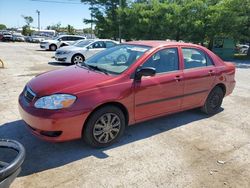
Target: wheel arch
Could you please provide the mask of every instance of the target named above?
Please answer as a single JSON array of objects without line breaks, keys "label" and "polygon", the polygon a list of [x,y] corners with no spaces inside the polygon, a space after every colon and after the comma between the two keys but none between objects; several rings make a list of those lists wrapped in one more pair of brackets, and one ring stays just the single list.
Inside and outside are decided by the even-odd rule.
[{"label": "wheel arch", "polygon": [[106,106],[114,106],[119,108],[123,113],[125,117],[126,125],[128,125],[129,119],[129,114],[127,109],[122,103],[118,102],[108,102],[104,103],[98,106],[93,110],[92,111],[88,116],[85,121],[83,125],[82,132],[83,133],[85,126],[89,120],[92,115],[98,110]]},{"label": "wheel arch", "polygon": [[216,87],[220,87],[222,90],[225,97],[226,94],[226,88],[225,84],[221,83],[219,83],[215,85],[214,88]]}]

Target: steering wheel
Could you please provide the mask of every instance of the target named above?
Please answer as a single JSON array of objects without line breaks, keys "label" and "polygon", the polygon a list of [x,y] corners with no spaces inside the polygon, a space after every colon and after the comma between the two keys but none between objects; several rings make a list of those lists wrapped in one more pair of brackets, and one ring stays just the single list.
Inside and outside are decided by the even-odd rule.
[{"label": "steering wheel", "polygon": [[24,160],[25,156],[25,150],[23,146],[18,142],[13,140],[10,140],[0,139],[0,149],[1,153],[4,152],[5,149],[9,151],[12,150],[16,152],[17,154],[15,158],[9,163],[8,162],[0,161],[0,188],[2,188],[9,187],[9,186],[19,173],[21,169],[22,168],[20,168]]}]

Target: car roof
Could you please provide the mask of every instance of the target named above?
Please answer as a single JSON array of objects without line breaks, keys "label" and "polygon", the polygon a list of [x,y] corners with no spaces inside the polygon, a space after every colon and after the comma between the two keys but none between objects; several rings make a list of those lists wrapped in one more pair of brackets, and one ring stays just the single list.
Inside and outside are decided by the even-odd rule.
[{"label": "car roof", "polygon": [[128,44],[141,45],[153,47],[166,46],[171,46],[169,45],[178,46],[183,45],[193,47],[191,46],[195,47],[196,45],[196,47],[200,46],[195,44],[182,42],[171,41],[157,40],[141,40],[137,41],[133,41],[123,43],[125,44]]},{"label": "car roof", "polygon": [[87,38],[85,36],[77,35],[60,35],[57,37],[61,37],[74,36],[78,37]]}]

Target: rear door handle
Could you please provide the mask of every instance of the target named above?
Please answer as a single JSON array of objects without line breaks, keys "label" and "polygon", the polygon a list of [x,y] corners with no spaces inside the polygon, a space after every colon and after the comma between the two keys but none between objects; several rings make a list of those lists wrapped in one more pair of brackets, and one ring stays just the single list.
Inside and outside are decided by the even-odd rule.
[{"label": "rear door handle", "polygon": [[182,80],[182,76],[178,75],[177,76],[176,75],[174,79],[176,80],[176,82],[180,82]]}]

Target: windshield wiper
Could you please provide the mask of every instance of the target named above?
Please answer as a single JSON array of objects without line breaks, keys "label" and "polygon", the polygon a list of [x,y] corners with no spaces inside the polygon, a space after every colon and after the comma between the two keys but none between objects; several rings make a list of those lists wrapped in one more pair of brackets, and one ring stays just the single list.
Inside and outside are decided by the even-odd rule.
[{"label": "windshield wiper", "polygon": [[83,66],[89,69],[91,69],[89,65],[87,65],[84,61],[80,64]]},{"label": "windshield wiper", "polygon": [[101,68],[95,65],[89,65],[88,63],[88,65],[85,63],[84,63],[87,67],[92,69],[95,70],[105,73],[106,75],[110,75],[109,74],[106,69]]}]

